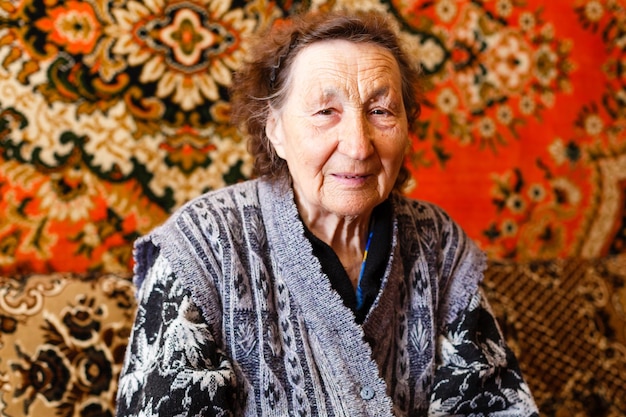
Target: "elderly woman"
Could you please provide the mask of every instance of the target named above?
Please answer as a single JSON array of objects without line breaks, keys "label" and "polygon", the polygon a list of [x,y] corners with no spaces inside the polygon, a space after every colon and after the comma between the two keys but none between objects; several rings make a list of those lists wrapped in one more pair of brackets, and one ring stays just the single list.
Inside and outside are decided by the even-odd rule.
[{"label": "elderly woman", "polygon": [[483,254],[442,210],[431,204],[405,198],[398,192],[408,177],[403,161],[409,145],[408,128],[419,109],[416,91],[419,80],[388,21],[381,14],[309,14],[276,26],[252,52],[251,60],[235,78],[233,93],[233,121],[241,123],[251,142],[258,178],[205,194],[183,207],[166,223],[136,244],[136,267],[139,307],[119,385],[118,416],[186,415],[301,416],[538,415],[512,352],[507,347],[479,287],[485,262]]}]

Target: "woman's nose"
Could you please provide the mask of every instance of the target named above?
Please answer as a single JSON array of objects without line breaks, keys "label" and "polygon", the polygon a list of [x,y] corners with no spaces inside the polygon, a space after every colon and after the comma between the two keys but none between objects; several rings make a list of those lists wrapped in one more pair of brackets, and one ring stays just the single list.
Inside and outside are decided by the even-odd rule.
[{"label": "woman's nose", "polygon": [[345,115],[342,121],[344,125],[339,139],[338,150],[351,158],[357,160],[363,160],[368,158],[373,152],[374,148],[372,142],[372,129],[365,115],[353,114],[355,115]]}]

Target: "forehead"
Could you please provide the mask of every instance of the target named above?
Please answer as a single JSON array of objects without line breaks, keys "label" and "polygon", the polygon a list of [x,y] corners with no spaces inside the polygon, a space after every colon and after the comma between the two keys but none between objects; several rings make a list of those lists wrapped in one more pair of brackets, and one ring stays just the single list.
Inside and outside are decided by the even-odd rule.
[{"label": "forehead", "polygon": [[292,67],[291,72],[293,87],[336,81],[348,84],[355,83],[383,83],[400,85],[400,71],[395,56],[387,49],[377,44],[371,43],[359,43],[342,40],[330,40],[317,42],[307,46],[298,53]]}]

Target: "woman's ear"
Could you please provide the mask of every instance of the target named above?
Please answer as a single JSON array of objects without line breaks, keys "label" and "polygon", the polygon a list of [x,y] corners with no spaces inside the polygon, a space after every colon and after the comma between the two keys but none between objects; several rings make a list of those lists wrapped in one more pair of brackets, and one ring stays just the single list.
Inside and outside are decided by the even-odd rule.
[{"label": "woman's ear", "polygon": [[285,159],[284,142],[284,132],[282,128],[281,120],[278,112],[270,107],[267,121],[265,127],[265,132],[267,137],[273,146],[276,153],[280,158]]}]

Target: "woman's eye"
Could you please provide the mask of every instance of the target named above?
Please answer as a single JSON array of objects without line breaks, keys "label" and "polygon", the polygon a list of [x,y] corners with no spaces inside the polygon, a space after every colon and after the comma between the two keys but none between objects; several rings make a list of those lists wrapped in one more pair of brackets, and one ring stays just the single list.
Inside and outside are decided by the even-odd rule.
[{"label": "woman's eye", "polygon": [[388,115],[389,113],[389,111],[384,109],[375,109],[371,111],[371,114],[376,115]]},{"label": "woman's eye", "polygon": [[329,108],[327,109],[323,109],[319,111],[318,110],[318,114],[323,115],[332,115],[334,111],[332,111],[334,110]]}]

